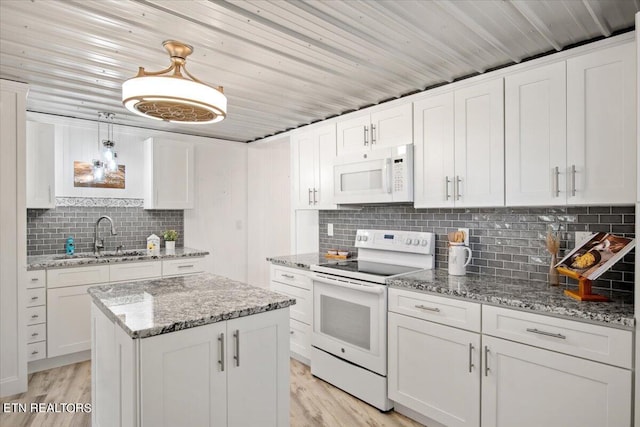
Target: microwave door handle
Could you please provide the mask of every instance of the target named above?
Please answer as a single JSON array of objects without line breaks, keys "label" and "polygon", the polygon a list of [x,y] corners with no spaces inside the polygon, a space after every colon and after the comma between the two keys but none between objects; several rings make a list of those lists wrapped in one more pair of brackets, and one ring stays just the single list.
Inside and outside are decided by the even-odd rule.
[{"label": "microwave door handle", "polygon": [[391,167],[391,163],[392,159],[387,157],[384,161],[383,169],[384,185],[386,193],[392,193],[391,180],[392,182],[391,172],[392,168]]}]

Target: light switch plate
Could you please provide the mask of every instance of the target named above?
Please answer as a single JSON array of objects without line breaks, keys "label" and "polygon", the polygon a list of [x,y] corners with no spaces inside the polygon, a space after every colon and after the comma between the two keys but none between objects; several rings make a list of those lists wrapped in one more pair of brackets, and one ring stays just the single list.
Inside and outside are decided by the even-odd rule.
[{"label": "light switch plate", "polygon": [[470,229],[468,228],[458,228],[458,231],[463,231],[465,234],[464,246],[469,246],[469,237]]},{"label": "light switch plate", "polygon": [[334,235],[333,224],[331,223],[330,222],[327,226],[327,234],[328,236],[332,236]]},{"label": "light switch plate", "polygon": [[593,236],[594,233],[587,231],[576,231],[575,236],[576,247],[580,242],[582,242]]}]

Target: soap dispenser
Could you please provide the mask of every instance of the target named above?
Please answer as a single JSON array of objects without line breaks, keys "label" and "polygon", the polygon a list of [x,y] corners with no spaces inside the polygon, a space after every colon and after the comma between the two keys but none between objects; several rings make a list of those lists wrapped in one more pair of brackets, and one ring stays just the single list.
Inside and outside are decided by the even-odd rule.
[{"label": "soap dispenser", "polygon": [[74,239],[71,235],[66,241],[65,246],[65,251],[67,255],[74,255],[75,250],[75,246]]}]

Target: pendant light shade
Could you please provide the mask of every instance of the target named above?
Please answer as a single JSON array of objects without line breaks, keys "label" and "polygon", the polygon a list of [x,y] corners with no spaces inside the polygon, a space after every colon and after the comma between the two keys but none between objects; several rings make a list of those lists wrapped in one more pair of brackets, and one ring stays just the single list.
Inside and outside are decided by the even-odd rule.
[{"label": "pendant light shade", "polygon": [[[226,116],[227,110],[227,100],[222,87],[215,88],[199,81],[186,70],[186,57],[193,52],[193,47],[176,41],[165,41],[163,45],[170,55],[171,64],[167,69],[157,72],[146,72],[143,67],[139,68],[138,75],[124,82],[122,86],[122,103],[130,111],[139,115],[153,119],[190,124],[200,124],[221,122]],[[182,74],[183,70],[186,76]]]}]

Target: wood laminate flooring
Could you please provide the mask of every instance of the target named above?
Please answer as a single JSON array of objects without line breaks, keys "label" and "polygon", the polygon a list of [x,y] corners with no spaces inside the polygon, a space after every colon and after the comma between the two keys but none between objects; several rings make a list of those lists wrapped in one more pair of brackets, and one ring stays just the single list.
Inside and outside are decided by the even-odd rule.
[{"label": "wood laminate flooring", "polygon": [[[358,427],[362,426],[375,427],[418,427],[422,425],[393,411],[384,413],[323,381],[314,377],[310,373],[309,367],[291,358],[290,369],[290,388],[291,392],[290,411],[290,427]],[[90,360],[28,375],[28,392],[0,399],[0,408],[4,408],[5,403],[27,403],[27,413],[0,411],[0,427],[91,427],[91,415],[80,413],[28,413],[30,403],[91,403]]]}]

